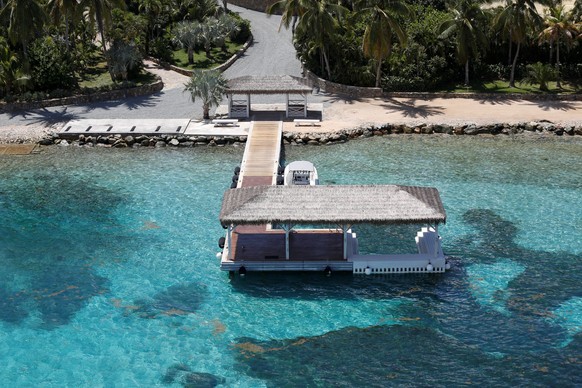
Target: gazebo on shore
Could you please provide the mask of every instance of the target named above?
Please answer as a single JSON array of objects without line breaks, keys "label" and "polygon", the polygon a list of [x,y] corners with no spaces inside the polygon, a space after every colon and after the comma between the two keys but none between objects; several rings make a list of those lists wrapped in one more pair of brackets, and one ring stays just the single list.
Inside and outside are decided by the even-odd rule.
[{"label": "gazebo on shore", "polygon": [[[226,93],[228,98],[228,116],[232,118],[246,118],[250,117],[251,105],[251,95],[269,95],[286,94],[286,117],[307,117],[307,95],[312,92],[312,87],[308,85],[303,78],[287,75],[280,75],[278,76],[246,76],[235,78],[229,80]],[[290,95],[301,95],[303,99],[290,99]],[[244,100],[240,98],[236,96],[245,96]]]}]

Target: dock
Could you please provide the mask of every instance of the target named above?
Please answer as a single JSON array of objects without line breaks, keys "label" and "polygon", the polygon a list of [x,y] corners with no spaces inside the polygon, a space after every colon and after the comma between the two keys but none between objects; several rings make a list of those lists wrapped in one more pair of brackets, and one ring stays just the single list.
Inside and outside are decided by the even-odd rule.
[{"label": "dock", "polygon": [[[295,230],[289,234],[289,251],[293,253],[286,259],[286,230],[273,228],[272,223],[253,225],[240,225],[233,229],[222,254],[221,263],[221,270],[238,270],[242,264],[255,270],[291,270],[295,271],[314,270],[322,270],[333,261],[344,261],[344,270],[351,270],[353,266],[342,259],[343,243],[343,236],[341,232],[336,230]],[[237,188],[245,188],[277,184],[277,175],[280,164],[283,122],[269,121],[252,123],[247,140],[241,166]]]}]

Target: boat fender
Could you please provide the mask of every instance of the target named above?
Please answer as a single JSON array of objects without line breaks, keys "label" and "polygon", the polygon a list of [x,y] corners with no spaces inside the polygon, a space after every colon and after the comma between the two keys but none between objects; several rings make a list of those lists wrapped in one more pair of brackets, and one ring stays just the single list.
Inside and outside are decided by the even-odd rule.
[{"label": "boat fender", "polygon": [[368,265],[365,269],[365,274],[367,275],[371,275],[372,272],[370,267]]},{"label": "boat fender", "polygon": [[446,270],[450,270],[451,266],[451,265],[448,261],[446,262],[445,263],[445,268]]},{"label": "boat fender", "polygon": [[278,169],[278,175],[283,175],[285,170],[286,169],[282,166],[279,166]]},{"label": "boat fender", "polygon": [[228,225],[222,224],[221,225],[223,229],[227,229],[228,227]]},{"label": "boat fender", "polygon": [[330,276],[332,272],[332,270],[330,266],[326,266],[326,269],[325,267],[324,272],[326,276]]},{"label": "boat fender", "polygon": [[223,253],[221,252],[217,252],[216,254],[216,258],[219,259],[221,259]]},{"label": "boat fender", "polygon": [[246,268],[243,266],[241,266],[238,271],[240,276],[245,276],[247,272]]},{"label": "boat fender", "polygon": [[237,182],[232,182],[230,186],[231,189],[235,189],[237,186]]},{"label": "boat fender", "polygon": [[234,172],[235,175],[239,175],[241,168],[240,170],[240,166],[236,166],[238,167],[235,167]]},{"label": "boat fender", "polygon": [[277,186],[278,185],[283,185],[284,181],[284,180],[283,176],[279,175],[278,175],[276,179]]},{"label": "boat fender", "polygon": [[220,237],[218,241],[218,245],[220,249],[224,248],[225,244],[225,237]]},{"label": "boat fender", "polygon": [[429,263],[426,268],[428,272],[432,272],[433,268],[432,264]]},{"label": "boat fender", "polygon": [[239,176],[237,175],[233,175],[232,180],[232,182],[238,182]]}]

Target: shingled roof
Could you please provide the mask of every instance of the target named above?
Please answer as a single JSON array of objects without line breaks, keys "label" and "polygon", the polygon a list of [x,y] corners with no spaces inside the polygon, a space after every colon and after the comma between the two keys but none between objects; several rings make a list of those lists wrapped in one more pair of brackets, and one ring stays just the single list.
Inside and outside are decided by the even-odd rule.
[{"label": "shingled roof", "polygon": [[440,223],[446,221],[446,214],[437,189],[428,187],[389,185],[352,185],[348,186],[332,185],[326,186],[256,186],[229,190],[225,192],[219,218],[222,224],[254,224],[277,223],[304,224],[349,224],[366,223],[383,224]]},{"label": "shingled roof", "polygon": [[287,75],[278,75],[273,76],[246,76],[235,78],[228,80],[227,93],[236,94],[299,94],[308,93],[312,91],[312,87],[309,86],[304,79],[298,77]]}]

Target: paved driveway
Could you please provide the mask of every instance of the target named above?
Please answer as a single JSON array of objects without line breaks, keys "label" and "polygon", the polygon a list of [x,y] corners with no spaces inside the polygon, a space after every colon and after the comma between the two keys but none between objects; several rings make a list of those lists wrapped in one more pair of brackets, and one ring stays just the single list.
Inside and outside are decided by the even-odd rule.
[{"label": "paved driveway", "polygon": [[[202,118],[201,103],[191,103],[188,93],[183,93],[183,88],[179,82],[172,82],[172,86],[152,95],[118,100],[76,105],[62,106],[0,114],[0,126],[23,126],[27,125],[44,126],[63,124],[70,120],[77,119],[155,119]],[[300,62],[295,58],[295,51],[292,45],[290,32],[284,29],[277,33],[281,17],[275,15],[268,18],[262,13],[230,5],[230,9],[251,21],[252,31],[255,38],[254,42],[245,55],[235,62],[225,73],[226,77],[231,78],[246,75],[288,74],[300,76],[301,72]],[[281,102],[285,99],[281,96],[260,98],[252,101],[263,103],[273,101]]]}]

